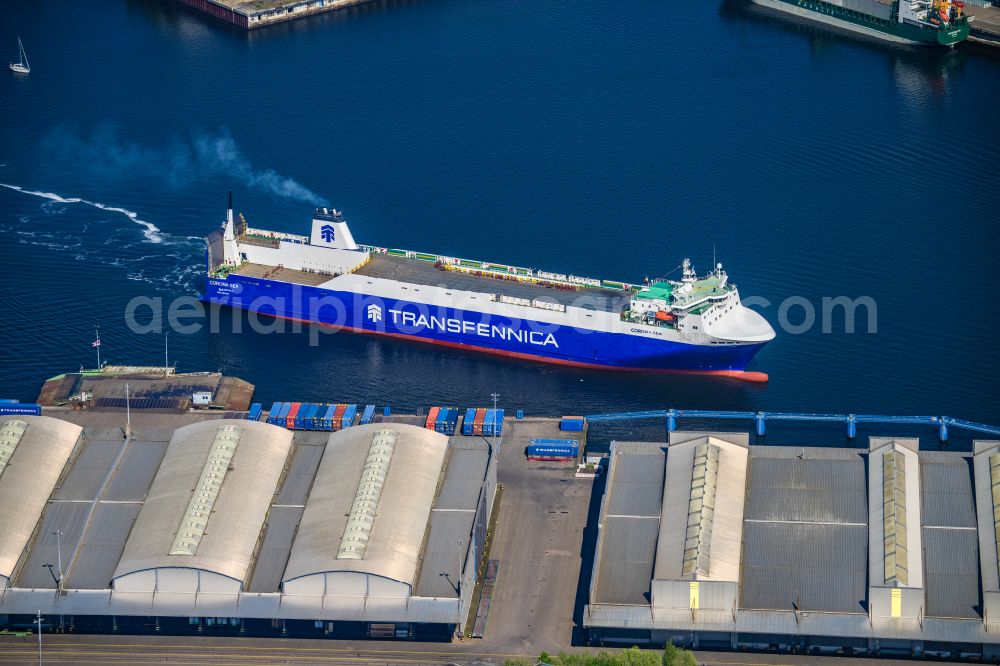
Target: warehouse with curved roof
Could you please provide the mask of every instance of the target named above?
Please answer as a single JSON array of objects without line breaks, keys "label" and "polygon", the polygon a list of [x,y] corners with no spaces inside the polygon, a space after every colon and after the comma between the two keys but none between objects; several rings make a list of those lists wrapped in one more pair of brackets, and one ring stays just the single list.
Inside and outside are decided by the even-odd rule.
[{"label": "warehouse with curved roof", "polygon": [[114,574],[114,590],[133,592],[195,593],[206,592],[235,593],[241,591],[249,575],[257,543],[292,444],[292,432],[257,422],[237,420],[212,420],[185,426],[175,431],[130,534]]},{"label": "warehouse with curved roof", "polygon": [[[188,416],[170,416],[181,428],[139,427],[126,439],[123,429],[106,425],[81,428],[53,419],[21,420],[1,430],[0,463],[10,458],[0,475],[0,571],[11,583],[0,597],[0,627],[29,626],[38,610],[82,631],[147,630],[176,633],[208,631],[269,635],[449,639],[468,618],[496,490],[496,461],[490,443],[480,437],[450,437],[400,422],[352,426],[334,432],[294,431],[261,422],[211,417],[192,424]],[[79,438],[79,452],[70,456]]]},{"label": "warehouse with curved roof", "polygon": [[0,417],[0,507],[5,507],[0,513],[0,591],[7,587],[15,568],[41,517],[47,501],[54,489],[80,437],[82,429],[74,424],[44,416],[19,416],[13,417]]},{"label": "warehouse with curved roof", "polygon": [[318,470],[313,490],[305,507],[299,532],[293,543],[282,586],[285,593],[354,597],[371,595],[402,599],[410,594],[416,578],[421,549],[448,446],[447,436],[417,426],[393,424],[392,428],[376,425],[352,428],[330,439]]}]

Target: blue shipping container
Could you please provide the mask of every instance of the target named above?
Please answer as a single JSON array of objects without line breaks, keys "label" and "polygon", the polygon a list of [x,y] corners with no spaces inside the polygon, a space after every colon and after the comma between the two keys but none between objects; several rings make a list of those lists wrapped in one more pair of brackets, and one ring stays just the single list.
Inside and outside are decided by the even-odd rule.
[{"label": "blue shipping container", "polygon": [[308,411],[309,405],[308,403],[301,403],[298,410],[295,415],[294,419],[293,424],[294,429],[302,429],[304,426],[304,418],[307,411]]},{"label": "blue shipping container", "polygon": [[365,406],[362,416],[360,424],[363,425],[368,424],[372,422],[374,418],[375,409],[375,405],[370,404]]},{"label": "blue shipping container", "polygon": [[560,423],[560,430],[567,431],[583,431],[584,427],[584,418],[568,418],[564,417]]},{"label": "blue shipping container", "polygon": [[533,445],[547,445],[579,448],[579,440],[571,439],[555,439],[539,438],[537,439],[532,439],[529,443]]},{"label": "blue shipping container", "polygon": [[291,402],[287,402],[282,404],[281,410],[275,422],[277,426],[286,427],[287,422],[287,418],[293,405]]},{"label": "blue shipping container", "polygon": [[273,424],[277,423],[278,416],[282,407],[284,403],[280,402],[275,402],[271,407],[268,413],[267,423]]},{"label": "blue shipping container", "polygon": [[0,415],[41,415],[41,405],[34,403],[6,403],[0,405]]},{"label": "blue shipping container", "polygon": [[577,447],[536,444],[527,446],[526,453],[528,457],[557,458],[577,458],[579,451]]},{"label": "blue shipping container", "polygon": [[483,436],[502,436],[502,430],[504,411],[503,409],[492,410],[488,408],[483,423]]},{"label": "blue shipping container", "polygon": [[446,435],[452,436],[456,433],[458,418],[460,409],[456,408],[449,408],[448,417],[446,423]]},{"label": "blue shipping container", "polygon": [[462,435],[467,436],[472,436],[476,410],[475,408],[468,408],[465,412],[462,427]]},{"label": "blue shipping container", "polygon": [[315,430],[331,431],[333,427],[333,418],[337,408],[337,404],[323,403],[320,406],[315,418],[316,424]]},{"label": "blue shipping container", "polygon": [[261,403],[253,403],[250,408],[248,414],[247,419],[253,421],[259,421],[262,414],[263,408]]},{"label": "blue shipping container", "polygon": [[342,428],[352,427],[355,424],[353,423],[357,413],[357,404],[351,404],[346,407],[342,419]]},{"label": "blue shipping container", "polygon": [[449,409],[446,407],[440,407],[437,418],[434,424],[434,431],[442,434],[446,432],[446,426]]},{"label": "blue shipping container", "polygon": [[307,429],[315,430],[319,428],[319,422],[321,419],[320,409],[323,407],[319,404],[311,404],[306,416],[306,425]]}]

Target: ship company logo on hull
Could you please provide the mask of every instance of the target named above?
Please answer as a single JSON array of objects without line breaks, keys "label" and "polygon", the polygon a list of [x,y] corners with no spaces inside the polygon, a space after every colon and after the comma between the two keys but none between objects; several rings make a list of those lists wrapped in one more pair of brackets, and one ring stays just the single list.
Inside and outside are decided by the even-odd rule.
[{"label": "ship company logo on hull", "polygon": [[381,307],[376,304],[369,304],[366,309],[366,315],[369,322],[376,323],[381,322],[383,318],[383,312]]},{"label": "ship company logo on hull", "polygon": [[[394,309],[388,309],[393,324],[410,328],[415,332],[426,330],[457,334],[474,335],[479,337],[512,341],[544,347],[549,346],[560,348],[554,334],[547,332],[517,329],[504,325],[478,323],[455,318],[432,316]],[[376,306],[368,306],[368,319],[372,322],[372,307],[378,308],[381,319],[381,309]]]}]

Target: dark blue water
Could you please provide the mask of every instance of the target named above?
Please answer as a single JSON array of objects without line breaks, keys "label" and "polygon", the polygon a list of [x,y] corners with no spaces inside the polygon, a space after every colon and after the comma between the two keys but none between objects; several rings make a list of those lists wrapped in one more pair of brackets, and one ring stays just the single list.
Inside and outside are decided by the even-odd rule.
[{"label": "dark blue water", "polygon": [[223,370],[255,382],[259,399],[348,400],[402,406],[483,403],[496,390],[507,407],[547,413],[678,407],[945,414],[990,422],[998,421],[997,281],[1000,135],[993,127],[1000,104],[1000,59],[965,45],[951,52],[910,50],[858,39],[721,0],[692,3],[445,0],[379,3],[247,34],[163,1],[72,3],[38,1],[4,6],[0,43],[14,57],[20,33],[34,69],[29,77],[0,74],[0,183],[53,195],[45,198],[0,186],[3,317],[0,327],[0,394],[31,400],[45,377],[94,364],[93,326],[101,324],[104,357],[114,362],[162,363],[163,335],[135,335],[124,326],[125,306],[135,296],[169,299],[198,293],[204,253],[200,238],[221,222],[227,189],[254,226],[304,233],[317,198],[344,210],[359,241],[623,280],[665,274],[688,255],[702,271],[710,267],[714,248],[744,295],[768,299],[764,314],[778,327],[780,302],[795,296],[819,310],[824,297],[871,297],[877,304],[877,333],[845,334],[842,316],[798,334],[783,333],[756,358],[752,369],[770,373],[770,383],[580,371],[341,333],[310,347],[308,331],[269,335],[233,332],[233,313],[224,311],[219,333],[171,334],[171,359],[182,370]]}]

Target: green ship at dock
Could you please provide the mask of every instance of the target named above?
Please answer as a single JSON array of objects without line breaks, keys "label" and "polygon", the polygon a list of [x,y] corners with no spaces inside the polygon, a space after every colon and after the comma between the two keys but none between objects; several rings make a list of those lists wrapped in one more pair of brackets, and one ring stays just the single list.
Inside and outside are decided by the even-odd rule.
[{"label": "green ship at dock", "polygon": [[960,0],[750,0],[757,4],[881,39],[910,45],[953,46],[967,38],[970,31],[970,18],[964,12],[964,3]]}]

